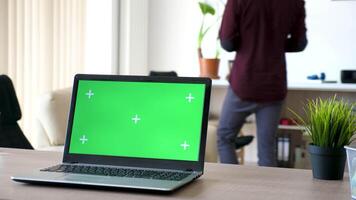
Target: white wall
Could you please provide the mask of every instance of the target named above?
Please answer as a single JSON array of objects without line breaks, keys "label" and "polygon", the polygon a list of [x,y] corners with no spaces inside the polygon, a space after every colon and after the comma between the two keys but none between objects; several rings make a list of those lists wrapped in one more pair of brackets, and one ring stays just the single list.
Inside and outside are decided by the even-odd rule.
[{"label": "white wall", "polygon": [[112,55],[113,49],[112,40],[113,36],[112,21],[112,8],[113,4],[112,0],[105,0],[101,1],[95,0],[87,0],[86,20],[85,57],[85,73],[104,74],[111,74],[113,70],[112,67]]},{"label": "white wall", "polygon": [[147,59],[148,51],[148,17],[149,15],[148,10],[149,0],[121,0],[120,3],[120,49],[119,64],[120,62],[119,70],[120,74],[135,75],[147,75],[148,71],[148,57]]},{"label": "white wall", "polygon": [[[326,73],[328,79],[339,79],[339,71],[344,68],[351,68],[356,69],[356,28],[356,24],[351,21],[356,18],[356,1],[307,0],[306,0],[307,14],[307,21],[309,44],[305,52],[297,54],[291,54],[287,55],[288,67],[288,78],[290,82],[302,82],[306,80],[306,76],[312,74]],[[197,36],[201,18],[198,6],[197,0],[149,0],[149,7],[148,46],[148,62],[149,70],[176,70],[180,75],[195,76],[199,74],[198,60],[196,51],[197,45]],[[227,59],[232,58],[232,54],[223,53],[220,68],[220,76],[224,77],[227,70]]]},{"label": "white wall", "polygon": [[197,38],[200,22],[200,18],[197,1],[193,0],[149,0],[149,14],[148,37],[148,62],[149,70],[165,71],[174,70],[180,75],[197,75],[199,71],[198,71],[197,42]]},{"label": "white wall", "polygon": [[306,0],[308,37],[309,41],[307,49],[302,53],[287,55],[288,67],[288,77],[290,82],[301,82],[308,74],[320,74],[320,72],[325,72],[327,76],[327,79],[339,80],[341,69],[356,69],[356,24],[354,20],[356,19],[356,1],[342,1],[320,0]]}]

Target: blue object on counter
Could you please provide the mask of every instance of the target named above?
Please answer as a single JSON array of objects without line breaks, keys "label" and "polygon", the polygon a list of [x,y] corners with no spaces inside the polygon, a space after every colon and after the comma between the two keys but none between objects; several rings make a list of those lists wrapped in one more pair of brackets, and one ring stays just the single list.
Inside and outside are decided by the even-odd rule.
[{"label": "blue object on counter", "polygon": [[323,71],[320,75],[320,80],[325,80],[326,76],[326,75]]},{"label": "blue object on counter", "polygon": [[306,77],[308,78],[306,79],[313,80],[319,80],[319,79],[318,75],[311,75]]},{"label": "blue object on counter", "polygon": [[312,80],[325,80],[326,79],[326,75],[323,71],[320,75],[321,76],[319,76],[315,74],[313,75],[307,76],[307,79]]}]

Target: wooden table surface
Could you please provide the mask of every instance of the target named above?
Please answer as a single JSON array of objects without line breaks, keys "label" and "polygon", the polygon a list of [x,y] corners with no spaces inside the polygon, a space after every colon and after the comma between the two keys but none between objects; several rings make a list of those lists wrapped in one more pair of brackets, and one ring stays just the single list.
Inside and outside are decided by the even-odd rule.
[{"label": "wooden table surface", "polygon": [[15,182],[10,179],[10,176],[16,174],[24,172],[29,172],[35,169],[47,167],[61,162],[62,154],[57,152],[31,151],[0,148],[0,200],[9,199],[32,199],[36,200],[47,199],[64,199],[68,200],[73,199],[98,199],[102,200],[109,199],[113,199],[117,200],[122,199],[128,200],[133,199],[196,199],[213,200],[234,199],[255,200],[253,199],[270,200],[286,199],[291,200],[307,200],[311,199],[320,200],[336,200],[351,199],[349,184],[349,180],[346,173],[343,181],[324,181],[313,179],[311,171],[307,170],[272,168],[245,166],[227,165],[210,163],[206,163],[204,175],[190,184],[170,194],[149,193],[116,189],[107,190],[88,188],[76,188],[33,185]]}]

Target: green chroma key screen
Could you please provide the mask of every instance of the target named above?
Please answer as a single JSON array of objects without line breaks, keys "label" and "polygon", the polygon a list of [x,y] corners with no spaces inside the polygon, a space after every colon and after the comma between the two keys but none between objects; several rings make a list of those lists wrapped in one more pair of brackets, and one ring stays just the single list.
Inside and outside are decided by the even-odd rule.
[{"label": "green chroma key screen", "polygon": [[97,81],[79,80],[69,152],[70,153],[145,158],[194,161],[198,162],[205,90],[205,84],[137,82],[103,81]]}]

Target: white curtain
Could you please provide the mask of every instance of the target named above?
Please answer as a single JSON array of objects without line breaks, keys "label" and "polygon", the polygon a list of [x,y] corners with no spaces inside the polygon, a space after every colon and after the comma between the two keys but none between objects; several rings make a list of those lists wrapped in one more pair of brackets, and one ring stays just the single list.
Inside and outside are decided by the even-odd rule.
[{"label": "white curtain", "polygon": [[31,141],[31,131],[33,127],[35,115],[35,108],[38,95],[61,88],[68,87],[72,85],[74,74],[84,72],[85,14],[85,0],[0,0],[0,74],[7,74],[13,80],[23,113],[23,119],[21,124],[25,134]]}]

